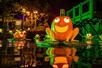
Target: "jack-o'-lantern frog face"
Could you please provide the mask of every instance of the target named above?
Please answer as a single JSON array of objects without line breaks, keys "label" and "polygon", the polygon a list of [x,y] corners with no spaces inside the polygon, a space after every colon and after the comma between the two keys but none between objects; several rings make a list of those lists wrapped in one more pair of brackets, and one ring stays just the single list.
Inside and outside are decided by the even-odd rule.
[{"label": "jack-o'-lantern frog face", "polygon": [[54,29],[54,31],[62,33],[69,31],[73,29],[72,22],[70,18],[71,17],[65,16],[59,16],[55,18],[52,23],[53,23]]}]

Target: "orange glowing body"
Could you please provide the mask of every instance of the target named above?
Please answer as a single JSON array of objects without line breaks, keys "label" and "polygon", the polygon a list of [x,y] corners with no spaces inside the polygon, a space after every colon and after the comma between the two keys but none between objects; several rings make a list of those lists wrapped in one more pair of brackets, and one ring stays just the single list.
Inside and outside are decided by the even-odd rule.
[{"label": "orange glowing body", "polygon": [[78,62],[79,57],[77,56],[76,55],[77,50],[74,48],[68,48],[60,47],[58,48],[53,48],[50,50],[48,50],[48,55],[54,54],[52,55],[54,56],[53,59],[54,57],[53,68],[69,68],[71,63],[74,61],[74,62]]},{"label": "orange glowing body", "polygon": [[26,33],[23,31],[17,31],[13,34],[14,38],[19,39],[25,39],[26,37]]},{"label": "orange glowing body", "polygon": [[52,29],[48,28],[46,28],[47,33],[54,38],[53,39],[53,40],[66,41],[70,41],[68,40],[74,41],[75,38],[79,32],[79,29],[78,28],[74,28],[73,30],[72,19],[71,21],[70,17],[66,16],[59,16],[55,18],[52,23],[53,28]]},{"label": "orange glowing body", "polygon": [[[75,41],[75,38],[78,34],[79,33],[79,29],[77,28],[73,28],[72,20],[71,20],[69,16],[59,16],[55,18],[52,23],[51,28],[51,30],[49,27],[47,28],[46,29],[47,34],[51,37],[52,40],[63,41]],[[54,58],[53,68],[69,68],[70,67],[70,63],[74,60],[76,62],[78,62],[78,58],[79,59],[77,55],[76,57],[76,53],[77,49],[73,48],[66,48],[60,47],[62,48],[53,48],[51,49],[53,50],[48,50],[48,52],[49,56],[50,54],[51,53],[55,56],[53,56]],[[50,53],[49,51],[50,51],[51,51]]]}]

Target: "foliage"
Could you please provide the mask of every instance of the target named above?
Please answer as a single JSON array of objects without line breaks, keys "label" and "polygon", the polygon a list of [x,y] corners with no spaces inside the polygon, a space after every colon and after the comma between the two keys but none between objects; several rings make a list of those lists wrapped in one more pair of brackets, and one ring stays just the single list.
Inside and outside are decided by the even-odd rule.
[{"label": "foliage", "polygon": [[0,15],[3,16],[7,16],[12,12],[13,12],[15,8],[16,0],[2,0],[0,3]]}]

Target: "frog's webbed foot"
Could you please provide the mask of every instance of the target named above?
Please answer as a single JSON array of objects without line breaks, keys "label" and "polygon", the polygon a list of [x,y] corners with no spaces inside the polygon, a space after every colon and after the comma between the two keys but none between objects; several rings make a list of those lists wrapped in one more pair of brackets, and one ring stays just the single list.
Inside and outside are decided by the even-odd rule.
[{"label": "frog's webbed foot", "polygon": [[50,28],[46,28],[46,32],[48,36],[49,35],[51,40],[54,41],[56,41],[54,35],[54,34],[51,30]]},{"label": "frog's webbed foot", "polygon": [[79,42],[79,40],[71,40],[71,42]]},{"label": "frog's webbed foot", "polygon": [[66,42],[70,42],[68,41],[72,38],[73,32],[74,31],[70,31],[70,32],[67,37],[66,40]]}]

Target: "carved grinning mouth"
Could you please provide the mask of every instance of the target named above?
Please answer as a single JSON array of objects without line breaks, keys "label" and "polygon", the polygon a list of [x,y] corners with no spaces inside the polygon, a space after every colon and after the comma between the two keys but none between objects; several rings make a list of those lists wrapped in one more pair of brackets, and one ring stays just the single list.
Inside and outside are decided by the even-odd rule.
[{"label": "carved grinning mouth", "polygon": [[68,26],[69,25],[62,27],[55,25],[55,28],[57,32],[61,32],[62,33],[67,31],[68,30]]}]

